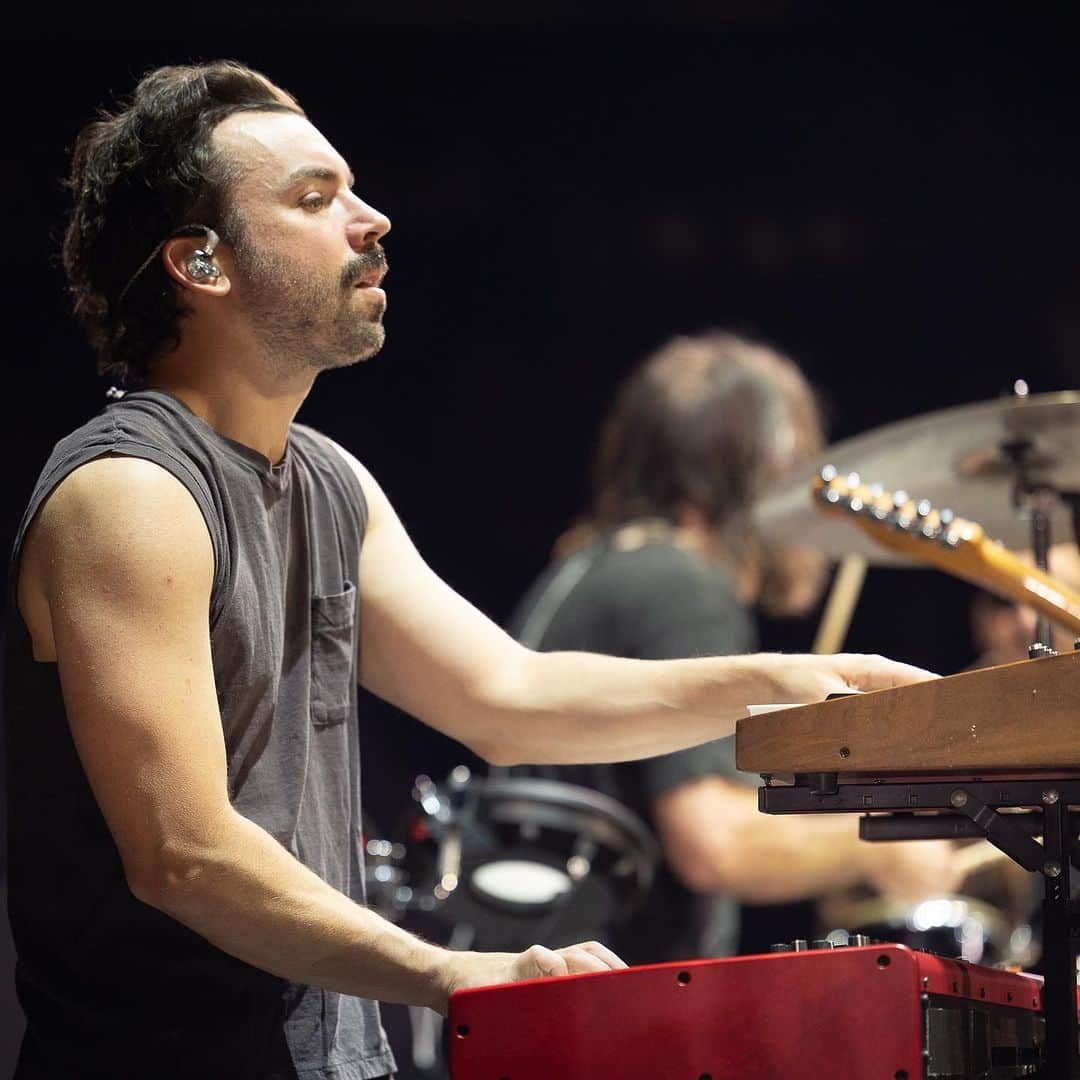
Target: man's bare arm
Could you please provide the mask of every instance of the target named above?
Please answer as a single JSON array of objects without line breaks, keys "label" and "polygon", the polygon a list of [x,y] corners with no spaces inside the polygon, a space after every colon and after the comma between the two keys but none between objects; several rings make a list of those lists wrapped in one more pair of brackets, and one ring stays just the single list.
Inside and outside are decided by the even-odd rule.
[{"label": "man's bare arm", "polygon": [[830,693],[881,688],[933,677],[931,672],[871,656],[748,656],[655,661],[629,660],[587,653],[536,653],[521,646],[438,577],[420,557],[384,493],[363,466],[339,447],[360,481],[369,506],[369,524],[360,559],[361,615],[360,679],[367,688],[466,745],[492,763],[581,763],[649,757],[732,734],[748,703],[819,701]]},{"label": "man's bare arm", "polygon": [[88,779],[119,850],[131,891],[236,957],[280,976],[348,993],[443,1008],[453,988],[619,965],[617,958],[593,943],[556,953],[540,948],[521,954],[452,953],[415,938],[327,885],[263,830],[234,811],[227,796],[226,757],[212,668],[207,621],[214,559],[206,527],[192,498],[172,476],[147,461],[106,457],[77,470],[55,492],[41,512],[27,544],[22,595],[45,597],[71,732]]}]

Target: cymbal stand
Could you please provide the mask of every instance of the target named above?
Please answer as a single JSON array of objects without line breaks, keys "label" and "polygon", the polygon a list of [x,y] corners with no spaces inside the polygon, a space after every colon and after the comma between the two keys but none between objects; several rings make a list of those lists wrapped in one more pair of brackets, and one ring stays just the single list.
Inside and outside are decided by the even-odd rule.
[{"label": "cymbal stand", "polygon": [[[1016,471],[1012,494],[1012,502],[1017,511],[1030,513],[1033,558],[1036,566],[1044,572],[1049,572],[1048,562],[1051,543],[1051,516],[1055,505],[1059,500],[1059,493],[1050,486],[1033,482],[1028,475],[1028,459],[1035,447],[1028,439],[1000,443],[1001,453],[1011,461]],[[1035,639],[1031,649],[1033,657],[1053,648],[1053,635],[1051,622],[1048,616],[1040,612],[1037,617]]]},{"label": "cymbal stand", "polygon": [[[1049,570],[1048,563],[1050,543],[1051,519],[1047,504],[1051,501],[1048,493],[1045,489],[1035,493],[1035,506],[1031,515],[1031,522],[1034,560],[1037,567],[1045,572]],[[1052,649],[1053,645],[1052,629],[1049,618],[1045,613],[1039,613],[1036,624],[1036,641]]]},{"label": "cymbal stand", "polygon": [[1074,543],[1080,553],[1080,491],[1074,492],[1059,492],[1060,496],[1069,506],[1071,511]]}]

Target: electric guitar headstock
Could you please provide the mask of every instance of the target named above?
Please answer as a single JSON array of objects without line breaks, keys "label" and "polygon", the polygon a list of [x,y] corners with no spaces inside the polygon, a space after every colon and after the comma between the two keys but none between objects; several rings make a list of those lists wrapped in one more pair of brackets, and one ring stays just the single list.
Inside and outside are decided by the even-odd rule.
[{"label": "electric guitar headstock", "polygon": [[979,523],[957,516],[951,509],[934,507],[928,500],[916,498],[901,490],[890,491],[878,484],[865,484],[857,473],[842,475],[834,466],[826,466],[811,482],[816,505],[822,512],[844,516],[883,546],[1017,601],[1030,604],[1074,632],[1080,632],[1080,596],[1036,567],[1019,558],[994,539],[988,537]]},{"label": "electric guitar headstock", "polygon": [[878,484],[866,484],[856,473],[841,475],[833,466],[826,466],[811,484],[822,511],[835,513],[855,521],[876,541],[898,552],[920,560],[940,564],[943,558],[966,561],[978,561],[977,549],[984,543],[993,544],[978,523],[956,516],[951,509],[934,507],[928,500],[914,498],[903,490],[891,491]]}]

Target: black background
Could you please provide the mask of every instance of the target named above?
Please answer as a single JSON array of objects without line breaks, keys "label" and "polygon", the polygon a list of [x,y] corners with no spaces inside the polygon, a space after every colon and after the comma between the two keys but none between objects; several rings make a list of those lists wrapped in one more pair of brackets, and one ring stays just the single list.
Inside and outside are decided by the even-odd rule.
[{"label": "black background", "polygon": [[[9,273],[3,433],[7,490],[0,523],[6,547],[51,444],[102,405],[104,386],[67,308],[55,253],[66,205],[60,182],[75,133],[96,107],[130,91],[140,73],[161,63],[233,56],[289,89],[356,172],[358,193],[391,216],[388,343],[373,361],[319,380],[300,416],[351,448],[380,479],[421,551],[444,579],[498,621],[504,619],[585,495],[584,468],[594,429],[620,376],[668,335],[720,326],[764,336],[799,361],[829,402],[830,442],[926,411],[997,397],[1022,376],[1036,393],[1080,385],[1080,268],[1078,260],[1077,40],[1062,5],[907,5],[900,21],[878,5],[834,5],[813,15],[786,3],[668,3],[650,12],[516,2],[445,5],[297,5],[279,11],[174,9],[167,31],[99,8],[22,10],[9,37],[5,259]],[[872,569],[846,646],[953,672],[973,659],[966,618],[971,588],[934,571]],[[387,827],[406,806],[416,771],[440,776],[468,752],[373,700],[365,708],[366,805]],[[766,648],[809,649],[818,613],[797,623],[761,625]]]}]

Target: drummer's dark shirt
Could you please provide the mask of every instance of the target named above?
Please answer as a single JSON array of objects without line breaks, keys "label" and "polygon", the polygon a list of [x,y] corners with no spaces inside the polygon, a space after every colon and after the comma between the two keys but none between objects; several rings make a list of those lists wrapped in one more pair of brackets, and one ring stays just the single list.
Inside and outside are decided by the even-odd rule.
[{"label": "drummer's dark shirt", "polygon": [[[130,893],[115,845],[90,789],[69,732],[55,663],[36,663],[12,594],[9,600],[4,698],[9,804],[9,909],[17,955],[17,989],[28,1023],[16,1077],[217,1080],[370,1080],[394,1069],[375,1003],[281,980],[232,957]],[[208,619],[215,681],[226,747],[229,796],[237,811],[258,824],[333,887],[362,903],[363,875],[355,649],[359,607],[356,577],[367,507],[355,476],[326,438],[302,425],[292,425],[285,460],[276,467],[250,448],[221,436],[168,394],[146,391],[125,396],[57,445],[38,482],[19,532],[13,569],[30,522],[49,493],[79,465],[108,453],[148,458],[180,479],[199,506],[212,539],[215,569]]]},{"label": "drummer's dark shirt", "polygon": [[[578,566],[560,562],[549,567],[527,592],[507,625],[511,633],[543,651],[576,650],[640,659],[668,659],[753,652],[757,637],[751,616],[738,602],[731,577],[720,567],[697,554],[668,543],[650,543],[632,550],[618,550],[603,540],[571,557]],[[738,942],[738,906],[724,897],[704,897],[688,891],[663,862],[644,904],[629,921],[599,930],[603,937],[630,964],[733,954]],[[512,774],[541,776],[596,789],[622,802],[654,828],[651,806],[654,797],[697,778],[716,775],[753,785],[759,778],[736,771],[733,737],[638,762],[574,766],[515,767]]]}]

